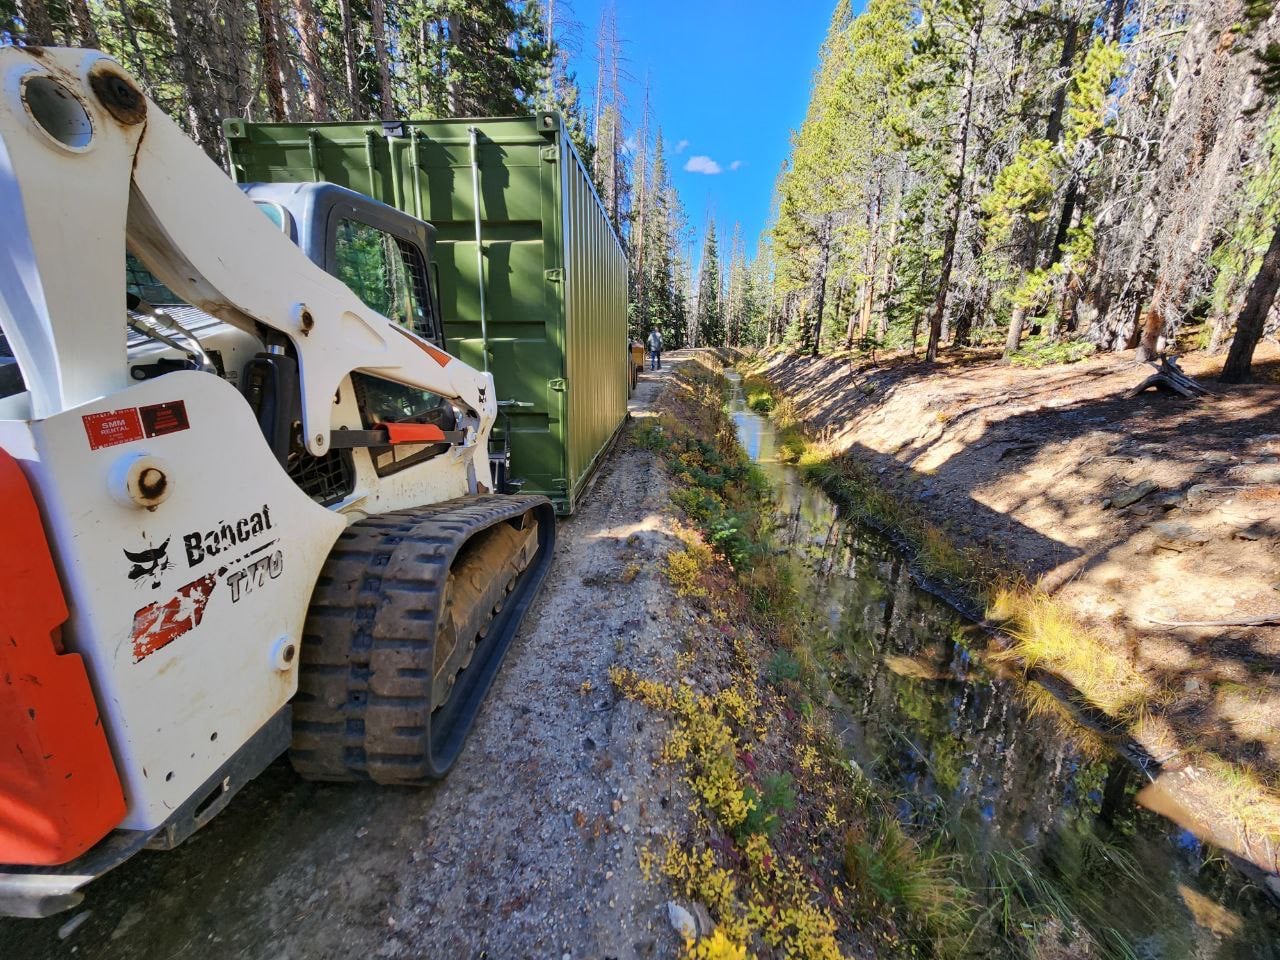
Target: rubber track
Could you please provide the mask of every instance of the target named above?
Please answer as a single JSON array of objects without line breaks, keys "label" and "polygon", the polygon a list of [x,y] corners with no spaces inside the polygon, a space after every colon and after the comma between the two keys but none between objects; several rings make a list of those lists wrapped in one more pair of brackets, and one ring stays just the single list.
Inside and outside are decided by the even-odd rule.
[{"label": "rubber track", "polygon": [[[462,498],[426,507],[367,518],[350,526],[337,541],[318,579],[303,632],[298,692],[294,700],[294,729],[290,758],[297,772],[310,779],[420,785],[443,776],[455,760],[524,613],[543,580],[553,552],[555,521],[550,501],[542,496],[488,496]],[[465,542],[484,529],[534,510],[539,522],[539,549],[457,680],[444,706],[433,714],[431,699],[434,647],[450,566]]]}]

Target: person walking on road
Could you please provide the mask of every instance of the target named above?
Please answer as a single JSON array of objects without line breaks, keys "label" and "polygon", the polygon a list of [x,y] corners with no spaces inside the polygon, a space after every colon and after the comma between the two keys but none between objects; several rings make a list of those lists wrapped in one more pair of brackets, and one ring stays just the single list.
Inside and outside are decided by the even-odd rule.
[{"label": "person walking on road", "polygon": [[659,370],[662,368],[661,363],[661,354],[663,347],[663,342],[662,337],[658,330],[655,328],[651,330],[647,340],[650,360],[650,370]]}]

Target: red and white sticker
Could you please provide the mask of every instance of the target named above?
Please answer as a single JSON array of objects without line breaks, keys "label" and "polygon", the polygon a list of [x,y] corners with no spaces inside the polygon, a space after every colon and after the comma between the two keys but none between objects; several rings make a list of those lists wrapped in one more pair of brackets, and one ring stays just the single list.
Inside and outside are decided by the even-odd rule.
[{"label": "red and white sticker", "polygon": [[143,432],[137,408],[127,408],[119,410],[85,415],[82,418],[91,448],[94,450],[142,439]]},{"label": "red and white sticker", "polygon": [[131,637],[135,663],[139,662],[200,625],[206,607],[218,580],[218,572],[206,575],[180,587],[172,598],[163,603],[151,603],[135,612]]},{"label": "red and white sticker", "polygon": [[152,405],[84,415],[82,419],[92,451],[141,439],[161,436],[189,429],[189,421],[184,401],[176,400]]}]

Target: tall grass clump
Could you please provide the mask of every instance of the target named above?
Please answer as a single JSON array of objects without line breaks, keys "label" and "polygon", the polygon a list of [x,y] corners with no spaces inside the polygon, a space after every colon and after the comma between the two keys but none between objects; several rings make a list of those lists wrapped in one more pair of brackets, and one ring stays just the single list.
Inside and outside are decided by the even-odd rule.
[{"label": "tall grass clump", "polygon": [[894,912],[907,927],[923,934],[935,952],[942,956],[959,956],[975,911],[973,896],[955,877],[956,865],[955,858],[926,849],[907,833],[897,819],[883,813],[863,828],[849,830],[844,845],[844,866],[846,879],[854,889],[880,906]]},{"label": "tall grass clump", "polygon": [[1042,591],[1018,585],[1001,585],[990,593],[987,610],[988,619],[1000,625],[1013,641],[1012,646],[999,656],[1007,661],[1017,660],[1026,672],[1042,670],[1060,677],[1072,685],[1080,699],[1117,721],[1132,723],[1141,718],[1156,695],[1153,683],[1126,657],[1082,625],[1063,602]]}]

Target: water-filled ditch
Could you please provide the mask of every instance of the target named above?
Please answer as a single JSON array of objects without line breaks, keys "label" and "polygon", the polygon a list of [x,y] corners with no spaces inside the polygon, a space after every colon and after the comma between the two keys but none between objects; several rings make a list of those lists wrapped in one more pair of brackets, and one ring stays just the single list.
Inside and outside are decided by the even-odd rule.
[{"label": "water-filled ditch", "polygon": [[[774,547],[788,555],[811,629],[825,635],[843,738],[854,759],[879,786],[896,798],[900,820],[955,854],[966,885],[974,891],[982,913],[969,946],[974,956],[1020,956],[1030,938],[1008,928],[1030,916],[1059,917],[1060,943],[1046,957],[1128,956],[1153,960],[1269,960],[1280,958],[1280,910],[1196,836],[1142,806],[1137,797],[1150,779],[1097,736],[1062,723],[1043,689],[1006,674],[986,656],[987,634],[912,581],[906,562],[891,543],[872,529],[844,517],[836,503],[777,458],[775,428],[769,419],[745,407],[739,376],[729,369],[731,411],[740,441],[769,481],[776,508]],[[1098,950],[1089,950],[1071,930],[1086,928]]]}]

